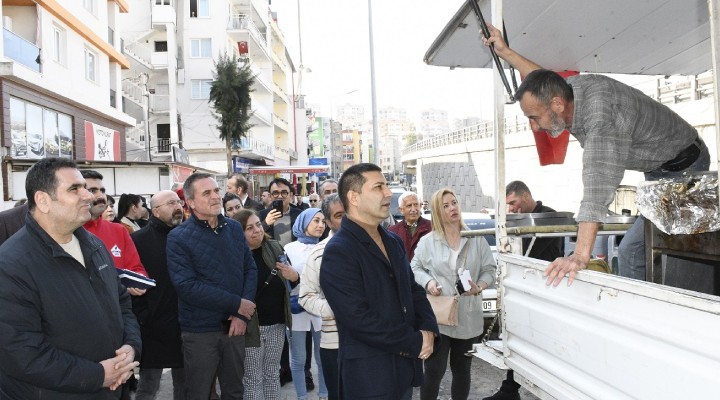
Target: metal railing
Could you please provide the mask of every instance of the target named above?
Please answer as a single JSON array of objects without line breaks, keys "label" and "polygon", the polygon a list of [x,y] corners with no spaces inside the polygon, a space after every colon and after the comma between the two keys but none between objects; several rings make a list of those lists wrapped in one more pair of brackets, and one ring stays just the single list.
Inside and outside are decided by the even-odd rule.
[{"label": "metal railing", "polygon": [[250,34],[255,40],[267,56],[269,53],[265,34],[259,30],[252,20],[248,15],[235,13],[230,16],[227,27],[228,30],[248,30]]},{"label": "metal railing", "polygon": [[170,152],[171,146],[171,142],[169,138],[158,138],[157,141],[157,152],[160,153],[165,153]]},{"label": "metal railing", "polygon": [[244,137],[237,141],[233,144],[233,148],[238,150],[242,152],[250,152],[257,155],[264,156],[269,158],[273,158],[274,154],[274,146],[270,144],[257,140],[253,138]]},{"label": "metal railing", "polygon": [[39,62],[40,56],[40,48],[13,32],[7,29],[3,28],[4,54],[7,57],[14,60],[36,72],[40,72],[40,66]]},{"label": "metal railing", "polygon": [[[687,77],[684,81],[668,83],[662,78],[636,85],[638,89],[653,99],[667,105],[709,97],[713,95],[713,79],[711,75],[704,74],[700,76]],[[402,150],[402,154],[406,155],[419,151],[476,140],[493,137],[493,122],[484,122],[477,125],[456,130],[447,133],[434,136],[407,146]],[[531,131],[526,117],[519,115],[505,118],[505,135]]]}]

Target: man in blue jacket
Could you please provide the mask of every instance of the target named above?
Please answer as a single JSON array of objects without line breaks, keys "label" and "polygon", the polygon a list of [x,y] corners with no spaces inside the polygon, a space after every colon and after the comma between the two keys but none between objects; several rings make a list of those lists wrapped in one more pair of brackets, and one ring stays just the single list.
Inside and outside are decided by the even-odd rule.
[{"label": "man in blue jacket", "polygon": [[246,241],[240,223],[222,216],[222,200],[217,183],[210,174],[194,173],[184,182],[183,189],[185,199],[192,213],[191,217],[168,234],[167,253],[170,278],[177,292],[179,320],[182,333],[186,395],[189,400],[207,399],[216,371],[220,385],[223,399],[242,399],[244,369],[246,325],[255,310],[254,298],[257,285],[257,272],[255,263]]},{"label": "man in blue jacket", "polygon": [[94,197],[85,187],[85,181],[72,160],[60,158],[41,159],[29,170],[26,179],[26,192],[29,210],[23,227],[0,247],[0,399],[68,399],[119,399],[121,390],[115,390],[132,375],[132,370],[139,364],[133,360],[140,355],[141,342],[139,328],[131,309],[130,295],[120,283],[112,258],[102,242],[81,227],[90,217],[90,207]]},{"label": "man in blue jacket", "polygon": [[340,229],[326,246],[321,266],[320,285],[330,306],[335,313],[339,336],[340,391],[346,399],[367,398],[393,400],[411,399],[413,388],[421,385],[423,377],[422,362],[432,354],[438,335],[438,326],[424,289],[415,282],[401,239],[379,226],[389,215],[392,195],[380,168],[373,164],[359,164],[351,167],[343,173],[339,186],[340,198],[346,210]]}]

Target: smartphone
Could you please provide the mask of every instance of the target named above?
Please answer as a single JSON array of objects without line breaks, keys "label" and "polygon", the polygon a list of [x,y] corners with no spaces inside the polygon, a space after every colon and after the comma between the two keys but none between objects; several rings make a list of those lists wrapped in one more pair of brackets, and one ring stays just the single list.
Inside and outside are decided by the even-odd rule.
[{"label": "smartphone", "polygon": [[278,256],[278,262],[279,262],[286,265],[290,265],[290,263],[288,257],[284,254],[282,254]]},{"label": "smartphone", "polygon": [[272,203],[272,209],[280,213],[282,217],[283,213],[283,201],[281,200],[274,200]]},{"label": "smartphone", "polygon": [[464,286],[459,278],[458,278],[455,284],[456,286],[456,288],[459,294],[463,294],[466,290],[465,290]]}]

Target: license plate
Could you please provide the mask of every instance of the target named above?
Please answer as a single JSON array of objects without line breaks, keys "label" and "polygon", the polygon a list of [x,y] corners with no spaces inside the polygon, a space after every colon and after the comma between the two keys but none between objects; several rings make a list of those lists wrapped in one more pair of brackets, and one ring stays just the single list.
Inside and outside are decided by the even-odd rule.
[{"label": "license plate", "polygon": [[496,300],[483,300],[482,302],[482,306],[483,312],[496,311],[497,309],[497,304]]}]

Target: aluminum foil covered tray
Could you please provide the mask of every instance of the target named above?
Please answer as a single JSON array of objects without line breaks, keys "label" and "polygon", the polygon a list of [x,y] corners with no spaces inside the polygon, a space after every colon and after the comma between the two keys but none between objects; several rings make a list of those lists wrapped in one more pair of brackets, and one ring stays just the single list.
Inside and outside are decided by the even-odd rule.
[{"label": "aluminum foil covered tray", "polygon": [[653,222],[657,228],[668,234],[692,234],[710,232],[720,230],[720,216],[718,204],[718,174],[710,173],[691,175],[670,179],[664,179],[654,182],[649,182],[637,188],[637,206],[641,214]]}]

